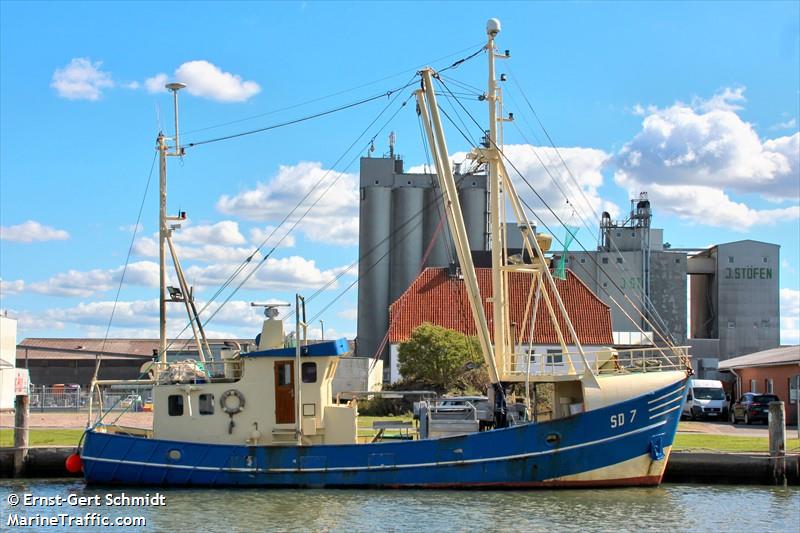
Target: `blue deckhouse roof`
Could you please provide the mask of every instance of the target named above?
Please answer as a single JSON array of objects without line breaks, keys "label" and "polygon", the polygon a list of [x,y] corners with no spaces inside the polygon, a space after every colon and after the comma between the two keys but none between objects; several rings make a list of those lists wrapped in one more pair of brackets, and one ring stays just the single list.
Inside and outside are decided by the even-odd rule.
[{"label": "blue deckhouse roof", "polygon": [[[310,357],[329,357],[342,356],[349,352],[348,341],[344,338],[330,341],[325,341],[301,347],[301,356]],[[296,347],[289,347],[287,348],[280,348],[244,353],[240,355],[243,357],[296,357]]]}]

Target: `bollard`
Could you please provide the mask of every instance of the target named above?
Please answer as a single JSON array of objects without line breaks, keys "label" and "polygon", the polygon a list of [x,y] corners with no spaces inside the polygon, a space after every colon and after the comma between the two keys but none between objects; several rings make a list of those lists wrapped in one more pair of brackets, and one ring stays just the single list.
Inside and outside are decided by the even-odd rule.
[{"label": "bollard", "polygon": [[24,473],[28,455],[29,439],[29,396],[25,395],[16,395],[15,400],[14,449],[13,462],[13,475],[17,478],[22,477]]},{"label": "bollard", "polygon": [[773,466],[773,473],[776,484],[786,484],[785,460],[786,449],[785,428],[785,409],[784,402],[780,401],[774,401],[769,403],[769,414],[768,418],[769,438],[770,460]]}]

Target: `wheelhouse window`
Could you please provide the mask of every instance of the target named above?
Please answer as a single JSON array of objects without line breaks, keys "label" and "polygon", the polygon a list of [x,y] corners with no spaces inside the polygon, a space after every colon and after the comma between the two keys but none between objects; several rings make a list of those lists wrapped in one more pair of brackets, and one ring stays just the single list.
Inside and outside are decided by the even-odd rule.
[{"label": "wheelhouse window", "polygon": [[199,394],[199,411],[200,415],[214,415],[214,394]]},{"label": "wheelhouse window", "polygon": [[302,383],[315,383],[317,380],[317,364],[314,362],[306,362],[302,363],[301,370]]},{"label": "wheelhouse window", "polygon": [[182,395],[170,395],[168,398],[168,412],[169,416],[182,416],[184,412],[184,399]]}]

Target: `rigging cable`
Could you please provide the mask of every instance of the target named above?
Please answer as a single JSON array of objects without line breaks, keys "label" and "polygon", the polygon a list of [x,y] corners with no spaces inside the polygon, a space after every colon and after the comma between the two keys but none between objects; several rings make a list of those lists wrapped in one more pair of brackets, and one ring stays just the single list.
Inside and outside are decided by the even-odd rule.
[{"label": "rigging cable", "polygon": [[378,79],[345,89],[323,96],[304,101],[296,104],[258,114],[222,123],[183,132],[183,135],[186,135],[239,123],[293,109],[344,94],[388,80],[410,72],[416,73],[421,68],[427,65],[431,65],[464,52],[482,44],[476,43],[446,55],[414,67],[405,69]]},{"label": "rigging cable", "polygon": [[[492,142],[493,145],[498,152],[514,170],[533,193],[537,196],[544,206],[562,226],[566,227],[563,221],[555,212],[521,172],[508,157],[503,150],[498,147],[496,143]],[[675,347],[675,342],[671,337],[671,333],[667,329],[664,333],[671,338],[667,340],[660,330],[653,326],[641,312],[637,310],[638,314],[646,321],[657,335],[670,347]],[[564,244],[543,220],[522,197],[518,198],[552,235],[553,238],[563,246]],[[440,105],[439,109],[464,138],[469,142],[469,139],[465,133],[460,130],[455,122]],[[600,272],[605,272],[596,259],[588,251],[583,245],[580,240],[576,238],[575,241],[587,254],[592,260],[598,268]],[[609,275],[608,279],[614,286],[636,310],[638,308],[612,278]],[[459,103],[462,108],[476,125],[480,128],[480,125],[471,113]],[[618,307],[622,308],[611,296],[609,290],[603,289],[606,293]],[[634,324],[640,332],[644,333],[640,327],[634,321]],[[439,79],[438,81],[447,89],[446,84]],[[583,267],[581,267],[589,276],[591,274]]]},{"label": "rigging cable", "polygon": [[[513,78],[527,104],[533,113],[539,125],[547,137],[550,144],[559,158],[573,184],[578,190],[592,215],[592,220],[600,222],[583,190],[547,131],[524,93],[515,78]],[[649,315],[663,328],[674,342],[671,332],[650,298],[650,295],[643,291],[640,294],[637,290],[634,296],[645,311]],[[515,127],[542,165],[548,175],[565,197],[567,202],[573,209],[582,207],[569,201],[565,193],[542,160],[532,144],[527,139],[517,124],[515,123]],[[589,234],[595,233],[589,226],[585,213],[579,212],[578,217]],[[614,263],[618,271],[622,274],[628,273],[635,274],[624,263]],[[624,259],[615,241],[609,240],[617,256]],[[523,113],[522,116],[524,121],[538,142],[538,138]],[[565,175],[558,166],[553,165],[558,171],[560,177]],[[517,102],[511,94],[512,101]]]},{"label": "rigging cable", "polygon": [[[128,249],[124,266],[120,278],[110,316],[107,324],[106,329],[101,347],[96,357],[94,373],[92,379],[92,383],[96,382],[98,378],[101,362],[101,354],[105,352],[105,348],[113,321],[115,313],[131,256],[137,234],[139,230],[141,218],[148,193],[158,153],[156,151],[153,158],[139,208],[135,225],[134,225],[130,244]],[[93,389],[89,395],[94,393]]]},{"label": "rigging cable", "polygon": [[[257,263],[253,267],[217,308],[203,322],[204,328],[210,322],[238,291],[266,261],[282,242],[299,224],[352,165],[360,153],[360,149],[357,154],[348,164],[342,172],[330,183],[326,187],[317,198],[293,224],[281,238],[263,258]],[[318,183],[322,183],[327,176],[352,149],[355,145],[391,106],[397,99],[399,92],[394,97],[340,156]],[[365,146],[369,146],[374,140],[398,114],[413,96],[412,93],[399,107],[375,134]],[[200,312],[206,309],[213,301],[209,301],[203,307]],[[297,204],[296,210],[313,190]],[[279,225],[265,240],[269,239],[280,227]],[[178,336],[188,329],[189,325],[186,325]],[[286,216],[280,226],[290,217]],[[244,269],[239,269],[239,274]]]},{"label": "rigging cable", "polygon": [[303,122],[362,105],[385,97],[388,98],[393,94],[406,88],[414,84],[413,80],[412,82],[403,86],[369,97],[333,108],[287,121],[255,129],[232,134],[215,138],[189,143],[184,146],[189,148],[241,137],[263,132]]}]

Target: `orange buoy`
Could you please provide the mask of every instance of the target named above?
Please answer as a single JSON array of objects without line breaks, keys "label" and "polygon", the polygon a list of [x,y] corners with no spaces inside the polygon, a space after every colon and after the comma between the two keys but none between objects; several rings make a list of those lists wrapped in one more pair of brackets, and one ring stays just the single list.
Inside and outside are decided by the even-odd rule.
[{"label": "orange buoy", "polygon": [[76,452],[68,456],[65,462],[66,470],[70,473],[78,473],[82,471],[82,462],[80,457]]}]

